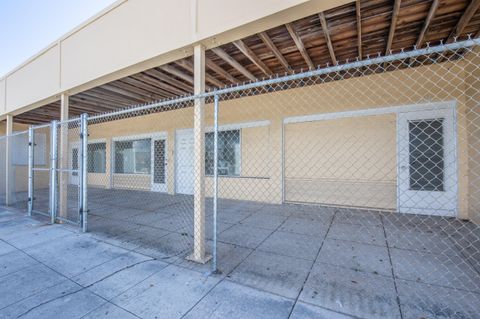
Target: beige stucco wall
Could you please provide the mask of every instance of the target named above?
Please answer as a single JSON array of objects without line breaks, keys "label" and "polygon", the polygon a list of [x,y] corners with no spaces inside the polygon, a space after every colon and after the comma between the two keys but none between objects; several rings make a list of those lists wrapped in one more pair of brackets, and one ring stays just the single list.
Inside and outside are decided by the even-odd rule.
[{"label": "beige stucco wall", "polygon": [[6,107],[0,104],[0,118],[7,112],[17,114],[53,101],[57,100],[60,93],[66,92],[74,94],[110,81],[191,55],[194,44],[203,43],[207,48],[213,47],[319,12],[353,1],[354,0],[272,0],[254,1],[188,0],[165,1],[151,0],[120,0],[115,3],[67,34],[0,80],[0,92],[3,81],[7,83]]},{"label": "beige stucco wall", "polygon": [[48,96],[51,96],[57,93],[60,83],[60,66],[58,61],[60,60],[60,46],[56,44],[38,56],[29,63],[24,65],[8,76],[7,80],[8,84],[6,90],[6,112],[10,112],[15,110],[20,107],[34,103]]},{"label": "beige stucco wall", "polygon": [[[280,203],[284,200],[391,209],[396,208],[396,121],[394,115],[370,116],[359,119],[347,119],[282,125],[284,118],[293,116],[449,101],[455,101],[457,113],[457,131],[459,198],[459,217],[468,219],[471,198],[473,174],[469,170],[467,121],[464,62],[456,62],[373,75],[238,99],[221,101],[219,119],[221,125],[267,120],[270,124],[266,126],[245,128],[241,129],[241,177],[221,177],[219,183],[219,193],[221,197]],[[159,132],[166,132],[168,137],[168,159],[167,176],[168,192],[173,193],[175,189],[175,140],[175,130],[193,127],[193,108],[188,108],[93,125],[89,127],[91,139],[103,138]],[[128,176],[113,178],[114,187],[150,188],[150,179],[146,176]],[[206,126],[212,126],[212,105],[206,105]],[[96,177],[97,185],[109,188],[109,178],[107,173],[103,178]],[[212,180],[207,176],[207,195],[211,194]],[[285,189],[281,188],[284,179]],[[312,191],[310,186],[318,190]]]},{"label": "beige stucco wall", "polygon": [[480,67],[480,48],[477,47],[473,52],[468,54],[465,60],[466,68],[465,80],[466,94],[466,102],[468,110],[466,116],[468,133],[467,137],[468,147],[469,169],[469,190],[470,194],[469,209],[471,218],[480,224]]}]

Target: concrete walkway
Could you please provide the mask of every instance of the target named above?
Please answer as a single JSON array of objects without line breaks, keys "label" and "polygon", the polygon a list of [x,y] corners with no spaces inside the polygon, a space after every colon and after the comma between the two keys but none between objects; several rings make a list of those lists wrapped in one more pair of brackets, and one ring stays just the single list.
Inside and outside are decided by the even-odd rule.
[{"label": "concrete walkway", "polygon": [[233,282],[221,275],[213,276],[202,271],[157,260],[141,254],[100,241],[89,234],[82,234],[62,225],[48,225],[43,222],[26,217],[22,214],[6,211],[0,211],[0,318],[200,318],[289,318],[310,318],[314,316],[321,318],[348,318],[337,313]]},{"label": "concrete walkway", "polygon": [[[225,273],[218,275],[209,275],[208,268],[187,262],[182,258],[155,259],[146,251],[140,251],[112,239],[107,241],[92,233],[83,234],[65,225],[51,225],[16,212],[0,211],[0,318],[243,318],[467,318],[479,317],[480,294],[473,292],[479,284],[475,276],[458,283],[463,289],[451,289],[440,283],[434,286],[408,280],[391,280],[390,269],[372,263],[368,252],[359,252],[361,267],[373,267],[370,272],[363,268],[358,271],[338,265],[347,262],[348,258],[340,259],[338,253],[351,251],[351,247],[336,247],[343,241],[332,241],[332,248],[326,241],[323,245],[325,257],[321,254],[314,261],[302,255],[312,250],[307,246],[290,248],[302,256],[296,258],[274,254],[267,249],[248,249],[230,244],[220,243],[218,252]],[[227,236],[222,232],[224,239],[230,242],[256,237],[250,232],[242,232],[243,236]],[[430,267],[420,264],[417,273],[410,270],[412,277],[422,270],[427,279]],[[299,242],[283,236],[287,243]],[[397,255],[400,264],[408,260]],[[437,313],[430,311],[432,306],[436,307]],[[350,235],[356,234],[353,227]],[[414,265],[411,259],[407,264]],[[404,269],[406,275],[410,269]]]}]

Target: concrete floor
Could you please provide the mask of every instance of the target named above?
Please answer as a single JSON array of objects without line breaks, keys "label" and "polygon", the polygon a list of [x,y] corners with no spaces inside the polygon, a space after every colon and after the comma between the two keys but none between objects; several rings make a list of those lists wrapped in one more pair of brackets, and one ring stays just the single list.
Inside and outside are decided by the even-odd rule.
[{"label": "concrete floor", "polygon": [[[201,266],[184,260],[185,255],[191,251],[192,240],[191,197],[124,191],[90,191],[89,234],[80,234],[66,225],[51,225],[7,211],[0,212],[0,318],[23,317],[35,318],[56,316],[72,318],[137,318],[259,318],[480,318],[480,228],[470,223],[444,218],[296,205],[273,205],[241,201],[222,200],[219,204],[219,223],[218,264],[222,274],[209,275],[210,265]],[[210,213],[207,217],[207,239],[212,237],[212,218]],[[211,203],[207,201],[207,210],[211,211]]]}]

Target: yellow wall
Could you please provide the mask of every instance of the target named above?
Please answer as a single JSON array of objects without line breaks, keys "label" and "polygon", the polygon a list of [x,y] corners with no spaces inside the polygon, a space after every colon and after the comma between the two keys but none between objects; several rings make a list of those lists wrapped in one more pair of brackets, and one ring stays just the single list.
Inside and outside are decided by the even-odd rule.
[{"label": "yellow wall", "polygon": [[466,115],[468,134],[467,138],[468,146],[469,172],[469,190],[470,194],[469,209],[471,218],[480,224],[480,67],[480,48],[477,47],[474,52],[469,54],[465,59],[466,69],[465,84],[467,100],[466,101],[468,111]]},{"label": "yellow wall", "polygon": [[[457,109],[457,123],[459,199],[459,218],[469,218],[468,211],[471,206],[472,176],[468,169],[467,124],[464,62],[448,63],[421,67],[308,86],[300,88],[220,102],[219,125],[269,120],[269,127],[242,128],[242,177],[220,177],[219,192],[221,197],[256,200],[280,203],[284,200],[315,202],[330,204],[394,209],[396,205],[396,124],[394,115],[372,116],[356,119],[347,119],[287,125],[283,127],[283,119],[292,116],[418,104],[455,100]],[[166,132],[168,136],[168,152],[167,183],[169,192],[174,193],[175,140],[175,130],[193,127],[193,108],[187,108],[131,118],[118,119],[114,121],[89,126],[90,138],[94,139],[159,132]],[[130,187],[148,190],[150,179],[143,176],[114,177],[114,187]],[[206,105],[206,126],[212,126],[213,119],[212,105]],[[106,173],[103,178],[96,176],[96,184],[109,188],[109,177]],[[304,185],[317,187],[318,192],[311,192],[309,187],[302,188],[299,181],[306,179]],[[207,195],[211,194],[212,180],[207,178]],[[337,197],[333,196],[333,190],[337,191]],[[281,188],[284,179],[285,191]]]}]

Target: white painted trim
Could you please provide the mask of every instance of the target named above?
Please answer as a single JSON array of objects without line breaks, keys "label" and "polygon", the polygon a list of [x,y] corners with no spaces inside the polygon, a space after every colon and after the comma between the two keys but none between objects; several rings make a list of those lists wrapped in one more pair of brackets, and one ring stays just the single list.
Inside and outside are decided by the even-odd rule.
[{"label": "white painted trim", "polygon": [[[220,131],[237,130],[247,128],[270,126],[271,122],[268,120],[262,120],[260,121],[245,122],[237,123],[233,123],[229,124],[219,125],[218,130]],[[212,127],[206,127],[205,132],[213,132],[214,128]]]},{"label": "white painted trim", "polygon": [[114,142],[119,141],[125,141],[142,139],[153,138],[166,138],[168,134],[164,131],[159,131],[161,132],[156,132],[141,134],[122,136],[112,137],[112,141]]},{"label": "white painted trim", "polygon": [[107,139],[105,138],[100,138],[98,139],[94,139],[90,140],[89,138],[88,143],[89,144],[102,143],[106,143],[107,141]]},{"label": "white painted trim", "polygon": [[433,102],[422,104],[401,105],[397,106],[364,109],[340,112],[324,113],[314,114],[302,116],[297,116],[284,118],[283,123],[287,124],[309,122],[337,119],[355,117],[369,116],[391,114],[395,114],[409,112],[454,108],[456,104],[456,100],[449,100],[451,101]]}]

